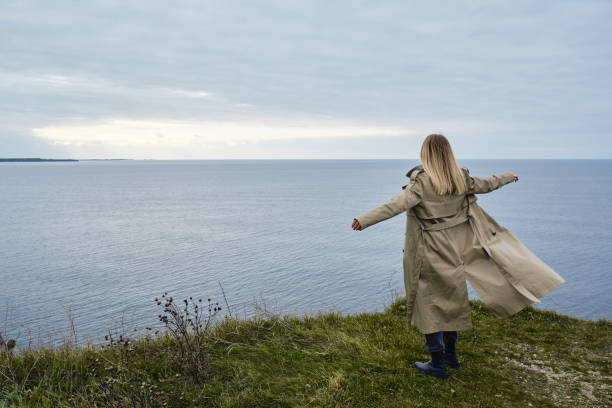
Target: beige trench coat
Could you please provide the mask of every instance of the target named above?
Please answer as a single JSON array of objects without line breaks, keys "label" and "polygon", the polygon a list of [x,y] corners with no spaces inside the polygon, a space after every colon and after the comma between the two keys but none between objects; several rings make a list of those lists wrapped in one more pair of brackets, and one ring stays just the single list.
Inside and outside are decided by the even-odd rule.
[{"label": "beige trench coat", "polygon": [[417,165],[407,173],[410,183],[402,187],[402,191],[387,202],[356,217],[363,229],[404,212],[407,216],[403,261],[404,279],[407,303],[407,326],[409,331],[413,323],[424,334],[440,331],[466,331],[472,328],[466,279],[489,309],[500,319],[513,315],[534,302],[541,303],[539,299],[566,281],[520,242],[512,232],[500,225],[476,203],[476,194],[491,192],[514,180],[513,174],[509,172],[495,174],[489,177],[472,177],[466,167],[461,168],[469,186],[466,195],[440,196],[435,193],[429,177],[424,171],[422,165]]}]

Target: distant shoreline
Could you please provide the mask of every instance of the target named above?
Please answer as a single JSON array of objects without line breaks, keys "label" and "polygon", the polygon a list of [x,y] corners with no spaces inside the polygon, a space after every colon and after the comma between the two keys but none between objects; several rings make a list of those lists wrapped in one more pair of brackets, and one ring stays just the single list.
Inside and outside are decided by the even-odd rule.
[{"label": "distant shoreline", "polygon": [[70,162],[74,161],[75,162],[80,160],[74,159],[54,159],[32,158],[0,158],[0,162],[63,162],[70,161]]}]

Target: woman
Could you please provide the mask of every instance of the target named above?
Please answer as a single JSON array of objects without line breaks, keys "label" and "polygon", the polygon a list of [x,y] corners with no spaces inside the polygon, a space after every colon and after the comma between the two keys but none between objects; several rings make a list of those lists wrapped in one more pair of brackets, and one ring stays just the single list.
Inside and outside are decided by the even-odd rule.
[{"label": "woman", "polygon": [[402,191],[387,202],[355,218],[352,224],[353,230],[361,230],[404,212],[407,216],[403,263],[407,305],[407,328],[414,324],[425,336],[425,346],[432,356],[427,363],[415,362],[413,366],[426,374],[444,378],[449,376],[446,365],[458,369],[460,365],[455,352],[457,332],[472,329],[466,279],[495,316],[501,319],[513,315],[545,295],[566,281],[528,249],[508,230],[499,224],[476,203],[476,194],[491,192],[519,178],[509,171],[482,178],[471,176],[467,168],[458,166],[448,140],[441,134],[430,134],[424,141],[420,155],[422,164],[416,166],[407,173],[410,183],[402,187]]}]

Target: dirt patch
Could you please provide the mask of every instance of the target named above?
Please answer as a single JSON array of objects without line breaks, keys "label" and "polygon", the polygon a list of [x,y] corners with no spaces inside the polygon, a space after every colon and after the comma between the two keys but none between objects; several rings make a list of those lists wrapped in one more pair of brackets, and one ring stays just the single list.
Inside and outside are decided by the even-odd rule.
[{"label": "dirt patch", "polygon": [[588,370],[584,372],[579,372],[570,367],[569,363],[554,357],[537,346],[525,344],[515,344],[510,347],[510,357],[506,356],[506,361],[529,374],[544,377],[549,387],[538,387],[537,392],[545,394],[551,401],[560,406],[602,407],[612,405],[612,400],[610,396],[612,377],[603,375],[598,370]]}]

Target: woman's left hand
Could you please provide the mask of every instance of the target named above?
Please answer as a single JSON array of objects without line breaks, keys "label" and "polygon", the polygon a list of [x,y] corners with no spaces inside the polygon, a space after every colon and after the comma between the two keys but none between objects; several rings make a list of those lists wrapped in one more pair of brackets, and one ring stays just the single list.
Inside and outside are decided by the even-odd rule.
[{"label": "woman's left hand", "polygon": [[361,230],[361,226],[359,222],[355,217],[352,224],[353,231],[354,230]]}]

